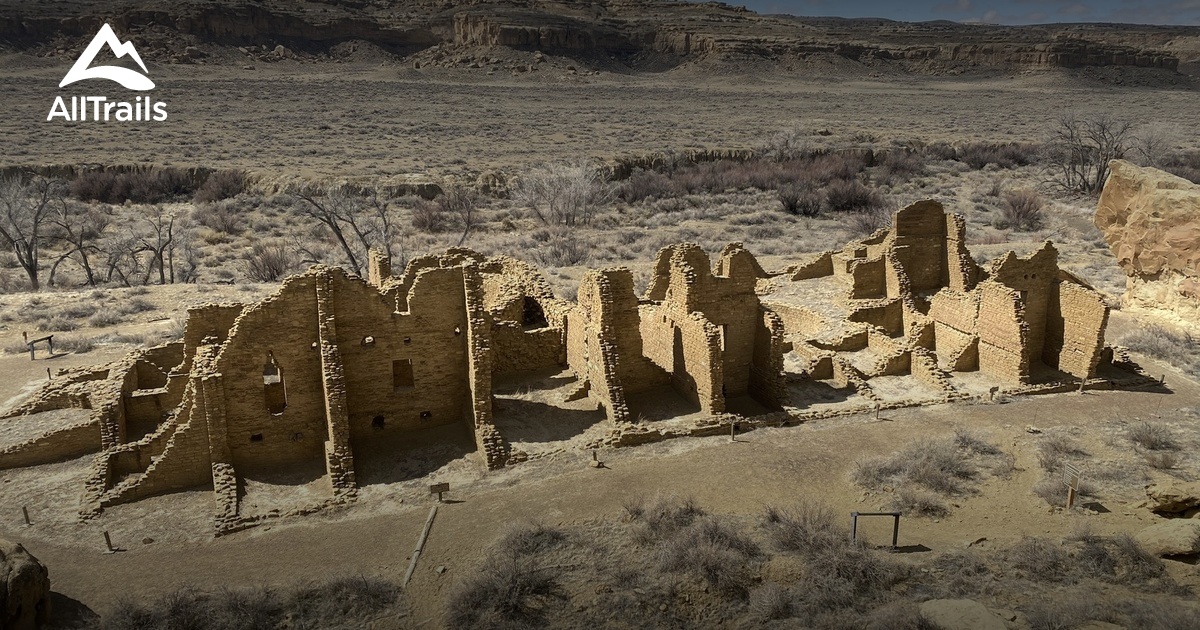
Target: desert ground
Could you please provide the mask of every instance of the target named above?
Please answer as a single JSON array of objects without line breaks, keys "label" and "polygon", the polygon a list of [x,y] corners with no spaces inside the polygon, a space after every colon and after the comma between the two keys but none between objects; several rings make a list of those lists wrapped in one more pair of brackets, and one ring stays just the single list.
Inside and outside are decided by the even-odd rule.
[{"label": "desert ground", "polygon": [[[535,72],[418,67],[365,46],[341,63],[287,59],[269,63],[149,64],[171,116],[163,123],[138,127],[44,121],[66,60],[13,51],[0,56],[5,112],[0,119],[0,166],[141,164],[244,172],[246,184],[227,198],[200,202],[187,193],[156,202],[70,199],[75,208],[109,217],[95,244],[102,278],[92,286],[62,243],[47,245],[41,290],[33,293],[15,255],[0,253],[0,411],[21,403],[55,370],[113,361],[133,349],[181,338],[187,307],[216,302],[253,302],[274,293],[281,279],[314,263],[347,264],[345,253],[314,218],[296,187],[432,182],[445,191],[495,178],[512,182],[542,164],[703,150],[762,150],[786,135],[809,153],[869,150],[917,155],[914,162],[861,164],[850,175],[878,194],[870,208],[886,212],[929,197],[966,216],[970,251],[981,262],[1055,242],[1061,266],[1103,292],[1113,311],[1105,341],[1128,346],[1143,370],[1163,385],[890,410],[720,437],[690,437],[594,453],[585,448],[604,416],[581,404],[568,418],[499,416],[531,460],[488,473],[472,455],[471,437],[448,431],[419,436],[388,465],[368,473],[355,503],[213,538],[211,491],[199,487],[109,508],[96,519],[79,518],[79,492],[93,456],[0,472],[0,538],[16,540],[50,568],[57,627],[122,627],[137,606],[166,608],[182,589],[283,592],[331,576],[401,583],[432,506],[428,485],[450,483],[410,583],[336,627],[792,627],[800,616],[816,627],[933,627],[914,608],[924,600],[957,598],[979,601],[1009,628],[1190,628],[1198,615],[1196,555],[1163,560],[1134,552],[1096,558],[1095,551],[1161,520],[1147,509],[1145,486],[1200,479],[1200,351],[1185,322],[1157,320],[1119,309],[1126,280],[1092,220],[1096,196],[1064,189],[1041,154],[1065,111],[1085,118],[1114,113],[1133,122],[1126,157],[1136,158],[1139,139],[1160,138],[1145,162],[1198,154],[1200,127],[1195,76],[1124,68],[990,70],[960,75],[918,75],[822,58],[739,72],[685,66],[666,72],[619,72],[548,53]],[[784,211],[776,174],[770,186],[635,189],[636,177],[610,182],[590,221],[568,227],[542,222],[519,197],[481,189],[469,224],[445,210],[430,224],[431,201],[402,192],[385,199],[392,227],[377,227],[378,246],[391,248],[395,270],[411,258],[457,246],[517,257],[542,267],[556,294],[571,300],[587,268],[626,265],[644,290],[656,250],[677,241],[695,241],[711,254],[738,240],[774,270],[882,227],[825,205],[811,217]],[[920,459],[920,444],[951,443],[962,476],[929,513],[902,517],[896,551],[885,520],[862,521],[867,547],[838,548],[841,561],[887,575],[832,585],[817,582],[818,562],[781,543],[769,507],[804,515],[822,505],[833,520],[811,519],[810,529],[843,534],[852,511],[889,510],[905,479],[871,483],[866,472],[888,457]],[[323,470],[246,479],[247,508],[265,513],[307,504]],[[747,573],[715,576],[664,556],[703,530],[732,540],[721,563]],[[178,282],[162,282],[143,248],[164,216],[176,217]],[[1029,160],[972,164],[929,147],[1017,143]],[[1082,467],[1089,487],[1076,510],[1061,509],[1055,483],[1063,459]],[[61,354],[29,361],[21,335],[55,334]],[[1037,220],[1014,225],[1009,195],[1022,190],[1037,197]],[[494,607],[481,578],[513,578],[517,593]],[[497,403],[512,410],[541,392],[502,387]],[[531,64],[532,55],[498,47],[471,53]],[[0,446],[21,440],[23,428],[0,424]],[[854,591],[816,602],[804,592]],[[47,282],[48,264],[62,257],[55,284]],[[656,512],[678,521],[660,532]],[[1152,447],[1140,436],[1148,430],[1164,439]],[[270,270],[261,269],[268,251],[280,252]],[[104,531],[119,551],[105,554]],[[366,242],[348,248],[361,258]]]}]

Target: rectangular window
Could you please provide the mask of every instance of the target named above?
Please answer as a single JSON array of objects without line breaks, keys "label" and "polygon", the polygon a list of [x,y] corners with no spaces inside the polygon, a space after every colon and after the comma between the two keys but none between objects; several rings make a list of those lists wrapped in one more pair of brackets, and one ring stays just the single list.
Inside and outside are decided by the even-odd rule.
[{"label": "rectangular window", "polygon": [[393,386],[394,390],[400,390],[414,387],[414,376],[412,363],[410,359],[398,359],[393,361]]}]

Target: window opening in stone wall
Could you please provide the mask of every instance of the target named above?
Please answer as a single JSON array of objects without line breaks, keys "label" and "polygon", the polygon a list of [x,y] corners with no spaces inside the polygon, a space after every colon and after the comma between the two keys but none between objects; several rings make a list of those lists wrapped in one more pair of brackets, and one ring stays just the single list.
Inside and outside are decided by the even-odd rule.
[{"label": "window opening in stone wall", "polygon": [[263,434],[259,433],[255,433],[250,436],[250,442],[263,442],[264,438],[263,439]]},{"label": "window opening in stone wall", "polygon": [[386,421],[384,416],[375,416],[372,420],[372,428],[376,430],[381,430],[385,428]]},{"label": "window opening in stone wall", "polygon": [[414,387],[415,383],[412,363],[410,359],[397,359],[392,362],[393,372],[393,386],[394,390],[401,390]]},{"label": "window opening in stone wall", "polygon": [[283,413],[287,405],[286,394],[286,388],[282,369],[277,364],[272,354],[268,354],[267,361],[263,369],[264,396],[267,409],[273,415],[279,415]]}]

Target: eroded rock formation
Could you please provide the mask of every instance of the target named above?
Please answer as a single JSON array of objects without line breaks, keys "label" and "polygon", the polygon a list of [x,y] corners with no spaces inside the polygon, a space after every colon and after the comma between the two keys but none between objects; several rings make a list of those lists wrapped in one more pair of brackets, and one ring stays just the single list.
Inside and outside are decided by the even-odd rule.
[{"label": "eroded rock formation", "polygon": [[1100,198],[1094,220],[1127,277],[1127,289],[1123,299],[1126,306],[1157,311],[1189,326],[1200,327],[1200,185],[1156,169],[1136,166],[1121,159],[1111,163],[1111,173]]},{"label": "eroded rock formation", "polygon": [[9,630],[34,630],[45,626],[50,617],[50,584],[47,568],[19,544],[0,539],[0,627]]}]

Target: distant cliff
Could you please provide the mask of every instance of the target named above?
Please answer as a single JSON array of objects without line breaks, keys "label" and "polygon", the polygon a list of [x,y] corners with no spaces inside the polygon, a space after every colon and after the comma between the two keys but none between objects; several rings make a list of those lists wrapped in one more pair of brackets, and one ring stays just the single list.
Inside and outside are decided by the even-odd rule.
[{"label": "distant cliff", "polygon": [[996,68],[1121,66],[1172,71],[1200,61],[1200,28],[1123,25],[1055,25],[1008,27],[937,22],[913,24],[883,20],[850,20],[759,15],[742,8],[713,2],[702,4],[669,0],[599,0],[595,2],[532,0],[472,0],[456,3],[433,0],[321,0],[299,3],[282,0],[193,0],[182,4],[160,0],[110,0],[94,3],[77,0],[44,5],[17,0],[0,0],[0,46],[49,54],[60,53],[69,40],[93,34],[103,21],[123,32],[153,31],[160,39],[176,35],[190,44],[277,45],[316,50],[347,40],[368,41],[401,56],[440,44],[467,47],[507,47],[582,56],[628,57],[643,54],[671,55],[681,61],[716,56],[773,58],[833,55],[857,61],[935,62]]}]

